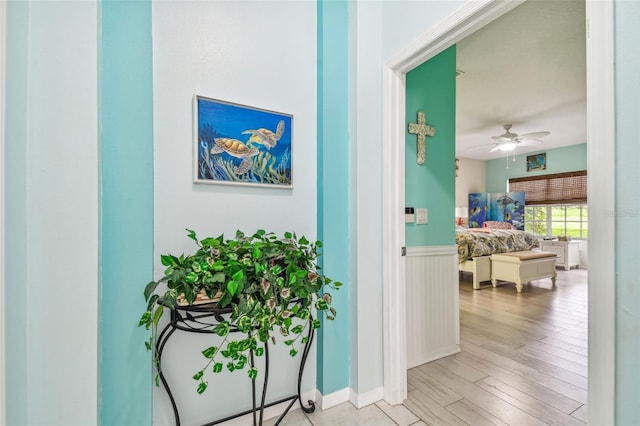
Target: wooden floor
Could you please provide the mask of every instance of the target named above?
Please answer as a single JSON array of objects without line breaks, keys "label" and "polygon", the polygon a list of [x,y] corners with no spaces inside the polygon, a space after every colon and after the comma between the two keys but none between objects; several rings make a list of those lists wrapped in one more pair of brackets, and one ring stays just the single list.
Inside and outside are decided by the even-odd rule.
[{"label": "wooden floor", "polygon": [[464,273],[461,278],[460,291],[461,353],[457,354],[408,370],[408,398],[404,405],[428,425],[585,425],[587,417],[587,270],[559,271],[556,288],[552,288],[550,279],[539,280],[525,286],[521,294],[517,294],[513,283],[505,284],[494,289],[490,286],[473,291],[470,274]]}]

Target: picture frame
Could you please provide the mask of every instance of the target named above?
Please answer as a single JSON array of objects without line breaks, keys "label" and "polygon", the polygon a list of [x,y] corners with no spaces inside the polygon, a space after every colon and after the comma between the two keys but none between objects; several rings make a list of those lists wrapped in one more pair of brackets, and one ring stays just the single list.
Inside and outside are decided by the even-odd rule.
[{"label": "picture frame", "polygon": [[538,153],[540,154],[528,155],[526,158],[526,171],[528,172],[533,171],[546,170],[546,153]]},{"label": "picture frame", "polygon": [[193,95],[194,115],[193,131],[194,147],[194,183],[255,186],[289,189],[293,188],[292,164],[293,156],[293,115],[197,95]]}]

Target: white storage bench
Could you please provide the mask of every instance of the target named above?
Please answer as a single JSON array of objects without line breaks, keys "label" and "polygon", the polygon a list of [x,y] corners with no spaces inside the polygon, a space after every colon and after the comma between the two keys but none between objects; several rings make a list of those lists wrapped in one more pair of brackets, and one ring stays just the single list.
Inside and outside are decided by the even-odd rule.
[{"label": "white storage bench", "polygon": [[514,252],[491,255],[491,280],[493,287],[496,287],[498,280],[512,282],[516,284],[517,292],[522,292],[523,284],[535,280],[546,278],[550,278],[554,287],[557,275],[555,265],[557,257],[556,253],[537,251],[521,251],[519,252]]}]

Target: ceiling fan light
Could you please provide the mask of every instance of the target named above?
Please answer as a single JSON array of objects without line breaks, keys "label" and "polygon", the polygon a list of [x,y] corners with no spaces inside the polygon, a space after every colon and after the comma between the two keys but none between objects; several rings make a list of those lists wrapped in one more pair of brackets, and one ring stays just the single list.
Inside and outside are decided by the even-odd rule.
[{"label": "ceiling fan light", "polygon": [[500,151],[504,151],[503,152],[514,150],[516,146],[516,143],[514,142],[508,142],[501,144],[499,147]]}]

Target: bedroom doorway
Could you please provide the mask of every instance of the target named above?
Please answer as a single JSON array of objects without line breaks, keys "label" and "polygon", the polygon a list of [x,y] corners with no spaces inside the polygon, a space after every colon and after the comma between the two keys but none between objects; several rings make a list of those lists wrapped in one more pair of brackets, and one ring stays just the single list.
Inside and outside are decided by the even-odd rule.
[{"label": "bedroom doorway", "polygon": [[[602,2],[587,2],[589,29],[587,41],[587,111],[588,141],[598,141],[588,144],[589,193],[602,194],[598,197],[590,197],[589,208],[591,227],[590,239],[589,302],[589,401],[599,402],[590,405],[589,422],[595,424],[612,424],[614,408],[613,388],[614,330],[614,296],[610,286],[603,284],[615,282],[613,267],[614,239],[614,217],[606,212],[609,205],[613,205],[614,183],[613,151],[615,146],[613,96],[613,4]],[[383,70],[383,252],[384,328],[385,399],[392,404],[401,403],[406,396],[406,336],[401,332],[404,328],[405,280],[404,262],[395,249],[402,246],[403,224],[402,216],[404,177],[404,144],[397,142],[403,140],[405,119],[403,106],[405,102],[404,74],[459,40],[515,7],[522,2],[505,3],[493,1],[488,3],[467,2],[465,6],[431,32],[424,35],[420,44],[406,49],[386,63]]]}]

